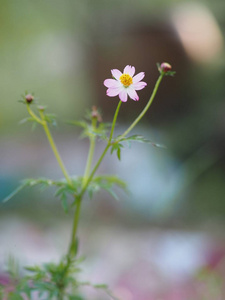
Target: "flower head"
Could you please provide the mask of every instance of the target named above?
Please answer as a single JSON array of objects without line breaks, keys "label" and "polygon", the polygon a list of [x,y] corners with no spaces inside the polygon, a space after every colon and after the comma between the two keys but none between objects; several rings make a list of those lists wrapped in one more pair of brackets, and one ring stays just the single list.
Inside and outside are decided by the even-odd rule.
[{"label": "flower head", "polygon": [[104,85],[108,88],[106,92],[106,93],[109,97],[113,97],[119,95],[119,97],[122,102],[126,102],[129,96],[132,100],[137,101],[139,100],[138,94],[137,94],[136,90],[140,90],[144,88],[147,84],[146,82],[140,81],[144,78],[145,74],[144,72],[141,72],[134,76],[135,72],[135,67],[133,66],[128,65],[124,68],[123,73],[117,69],[110,70],[114,79],[107,79],[104,81]]},{"label": "flower head", "polygon": [[34,100],[34,99],[33,95],[29,94],[28,93],[25,97],[26,102],[29,104]]},{"label": "flower head", "polygon": [[171,71],[172,67],[169,63],[163,62],[162,64],[161,62],[160,69],[162,72],[166,72]]}]

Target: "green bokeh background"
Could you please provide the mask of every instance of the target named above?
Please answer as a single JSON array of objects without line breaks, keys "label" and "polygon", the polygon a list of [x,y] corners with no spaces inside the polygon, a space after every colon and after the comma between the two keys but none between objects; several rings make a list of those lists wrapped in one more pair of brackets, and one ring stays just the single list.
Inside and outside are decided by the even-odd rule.
[{"label": "green bokeh background", "polygon": [[[156,62],[162,58],[160,52],[166,53],[167,41],[163,37],[171,37],[171,31],[165,31],[163,36],[157,35],[158,29],[166,24],[171,25],[171,16],[174,10],[183,5],[186,1],[152,1],[143,0],[135,1],[73,0],[58,1],[6,0],[0,2],[0,139],[1,172],[0,193],[2,199],[23,177],[62,176],[56,166],[53,170],[42,168],[41,164],[52,159],[49,169],[55,164],[41,128],[31,132],[28,124],[18,126],[19,121],[26,116],[25,106],[16,102],[25,91],[32,92],[39,98],[39,102],[48,106],[48,110],[59,116],[59,127],[52,130],[70,172],[82,173],[88,145],[85,141],[74,142],[79,132],[61,122],[67,119],[80,119],[93,104],[103,106],[103,114],[108,122],[112,117],[117,101],[106,97],[103,81],[110,73],[110,67],[121,68],[127,64],[139,63],[136,71],[146,71],[146,80],[150,80],[146,94],[140,92],[144,99],[140,104],[139,109],[144,105],[157,77]],[[162,150],[150,150],[142,160],[147,161],[151,155],[157,159],[160,171],[165,175],[163,160],[170,166],[166,177],[183,178],[176,186],[173,193],[155,213],[143,201],[141,210],[135,204],[132,210],[129,204],[106,204],[91,204],[91,212],[95,206],[101,212],[98,206],[105,205],[115,210],[118,218],[141,223],[143,210],[146,222],[177,222],[192,224],[208,220],[223,221],[225,205],[224,108],[225,77],[224,48],[210,60],[201,63],[190,58],[181,45],[178,36],[174,33],[173,38],[182,50],[177,58],[175,49],[171,48],[165,58],[172,64],[177,73],[174,79],[166,78],[160,90],[157,102],[143,122],[141,129],[155,142],[166,144],[167,148],[166,153],[155,153]],[[45,213],[45,218],[49,217],[47,206],[53,207],[52,194],[41,194],[42,201],[40,206],[40,193],[36,191],[24,191],[8,204],[0,207],[3,214],[13,211],[20,213],[28,209],[31,215],[34,207]],[[141,47],[137,47],[134,55],[131,48],[126,48],[134,36],[142,36],[142,28],[156,34],[151,36],[152,41],[160,39],[160,49],[155,48],[154,56],[149,50],[149,56],[142,57]],[[221,1],[188,1],[188,3],[198,4],[207,9],[213,17],[223,37],[225,29],[225,4]],[[138,104],[129,102],[122,110],[119,122],[123,127],[136,116]],[[151,62],[152,69],[145,70],[144,61]],[[130,163],[135,165],[135,153]],[[108,163],[108,172],[113,163]],[[111,169],[120,175],[120,170]],[[163,184],[157,189],[164,190]],[[138,153],[142,148],[135,148]],[[135,171],[131,168],[127,173]],[[115,159],[108,156],[108,160]],[[43,156],[37,154],[41,152]]]}]

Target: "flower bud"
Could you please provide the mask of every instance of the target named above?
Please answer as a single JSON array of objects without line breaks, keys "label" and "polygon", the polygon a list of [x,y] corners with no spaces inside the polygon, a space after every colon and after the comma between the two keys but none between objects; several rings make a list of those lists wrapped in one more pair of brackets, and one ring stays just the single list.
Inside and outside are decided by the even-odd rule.
[{"label": "flower bud", "polygon": [[102,122],[102,119],[100,113],[98,111],[96,106],[94,106],[93,105],[91,114],[92,118],[98,118],[96,119],[100,122]]},{"label": "flower bud", "polygon": [[38,105],[38,110],[40,111],[44,111],[45,109],[45,107],[40,105],[39,107]]},{"label": "flower bud", "polygon": [[31,94],[27,94],[25,97],[26,102],[29,104],[34,100],[34,98]]},{"label": "flower bud", "polygon": [[167,73],[165,72],[171,71],[172,67],[169,63],[164,62],[160,65],[160,69],[161,71]]}]

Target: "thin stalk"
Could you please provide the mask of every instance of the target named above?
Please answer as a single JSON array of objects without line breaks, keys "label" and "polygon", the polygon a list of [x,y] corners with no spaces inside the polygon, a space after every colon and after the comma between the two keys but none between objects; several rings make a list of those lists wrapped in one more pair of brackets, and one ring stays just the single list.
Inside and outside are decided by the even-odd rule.
[{"label": "thin stalk", "polygon": [[[82,198],[89,184],[94,176],[100,165],[107,152],[111,145],[112,140],[116,122],[118,115],[120,107],[122,103],[123,102],[119,101],[114,116],[110,134],[108,142],[103,152],[100,157],[89,176],[87,178],[87,174],[89,174],[91,162],[92,162],[93,153],[93,149],[90,149],[93,147],[90,143],[90,148],[89,153],[88,160],[86,167],[84,179],[82,189],[80,194],[78,198],[77,199],[76,208],[74,216],[74,220],[73,227],[71,243],[69,253],[71,253],[75,240],[77,231],[78,223],[79,219],[80,209]],[[126,131],[121,135],[117,141],[118,142],[128,134],[137,124],[143,117],[148,110],[152,103],[154,99],[160,84],[164,75],[165,74],[161,73],[155,85],[154,89],[150,98],[147,104],[140,114]]]},{"label": "thin stalk", "polygon": [[[95,147],[96,140],[96,136],[94,135],[93,134],[90,138],[90,145],[89,150],[88,157],[84,174],[83,180],[82,187],[85,186],[87,180],[90,172],[93,158]],[[97,119],[96,118],[92,118],[92,129],[95,130],[96,128]]]},{"label": "thin stalk", "polygon": [[[77,231],[80,215],[81,206],[82,198],[83,194],[81,194],[77,197],[76,202],[76,206],[74,214],[73,223],[73,225],[71,237],[71,241],[69,251],[69,256],[71,255],[75,241],[77,233]],[[82,185],[82,189],[85,187],[88,180],[88,178],[90,171],[92,163],[95,147],[96,138],[93,134],[90,138],[90,144],[88,156],[85,170]],[[92,118],[92,129],[95,130],[96,128],[97,119],[96,118]]]},{"label": "thin stalk", "polygon": [[[81,195],[83,195],[86,189],[86,188],[92,179],[99,166],[107,152],[111,145],[111,141],[112,139],[119,110],[122,103],[121,100],[118,104],[114,117],[110,135],[108,143],[102,154],[92,171],[81,193]],[[137,124],[143,117],[148,110],[152,103],[154,99],[160,84],[164,75],[164,73],[161,73],[156,83],[151,96],[147,104],[143,110],[140,114],[130,126],[119,138],[116,142],[118,142],[126,136]]]},{"label": "thin stalk", "polygon": [[140,114],[130,126],[118,139],[117,142],[118,142],[122,139],[127,136],[127,135],[137,124],[143,117],[146,113],[151,105],[154,99],[160,84],[164,75],[164,73],[161,73],[155,85],[154,89],[150,98],[147,104]]},{"label": "thin stalk", "polygon": [[[113,135],[116,122],[120,107],[122,103],[121,100],[118,104],[117,108],[114,115],[112,126],[109,139],[107,145],[104,150],[102,154],[90,174],[90,170],[95,146],[95,137],[93,137],[93,140],[90,140],[90,146],[88,158],[83,180],[82,189],[76,200],[76,208],[74,213],[73,226],[70,246],[68,254],[68,260],[73,250],[73,247],[75,242],[80,215],[80,213],[82,198],[86,190],[94,175],[101,163],[108,150],[111,145],[111,142]],[[92,125],[96,126],[96,123],[92,124]]]},{"label": "thin stalk", "polygon": [[122,101],[119,101],[119,102],[116,109],[114,116],[111,130],[109,139],[109,143],[111,142],[113,135],[115,127],[116,122],[118,115],[120,107],[122,103]]},{"label": "thin stalk", "polygon": [[119,101],[119,102],[116,109],[113,120],[110,134],[108,142],[102,154],[94,167],[81,192],[81,197],[84,194],[86,189],[88,185],[91,181],[93,177],[100,165],[107,152],[111,145],[111,143],[113,136],[114,131],[116,122],[118,115],[122,102],[123,101]]},{"label": "thin stalk", "polygon": [[64,290],[62,288],[60,289],[59,290],[58,300],[63,300],[64,294]]},{"label": "thin stalk", "polygon": [[83,188],[80,195],[81,195],[82,197],[85,192],[87,187],[91,181],[96,172],[100,165],[108,150],[111,145],[112,144],[108,142],[108,143],[99,159],[96,164],[86,182],[86,183]]},{"label": "thin stalk", "polygon": [[32,118],[40,124],[43,125],[43,121],[31,110],[30,105],[30,104],[25,105],[27,106],[28,113],[29,113]]},{"label": "thin stalk", "polygon": [[40,110],[41,121],[42,121],[41,123],[44,129],[50,145],[58,163],[67,181],[71,186],[72,184],[72,182],[70,176],[69,176],[67,171],[61,158],[59,153],[52,136],[49,130],[48,125],[44,117],[44,115],[43,111]]},{"label": "thin stalk", "polygon": [[73,247],[74,247],[77,234],[77,230],[80,217],[81,204],[82,200],[82,196],[79,196],[76,200],[76,208],[74,213],[73,224],[72,232],[71,237],[71,241],[68,253],[68,258],[70,261],[70,258],[73,252]]}]

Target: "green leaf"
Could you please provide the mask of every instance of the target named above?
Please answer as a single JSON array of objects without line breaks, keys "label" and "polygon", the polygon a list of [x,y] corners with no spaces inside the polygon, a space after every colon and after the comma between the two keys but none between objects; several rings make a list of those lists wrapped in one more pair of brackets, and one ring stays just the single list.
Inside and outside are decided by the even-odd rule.
[{"label": "green leaf", "polygon": [[127,185],[123,180],[118,177],[114,175],[103,175],[101,176],[96,176],[95,179],[96,181],[103,180],[107,181],[109,184],[113,184],[119,186],[121,188],[126,189]]},{"label": "green leaf", "polygon": [[38,122],[34,119],[33,118],[33,123],[31,129],[33,131],[36,129]]},{"label": "green leaf", "polygon": [[39,266],[28,266],[26,267],[25,268],[25,269],[31,272],[39,272],[41,270]]},{"label": "green leaf", "polygon": [[91,120],[88,120],[88,122],[86,121],[70,121],[67,123],[83,128],[83,130],[81,135],[82,139],[84,137],[89,137],[96,136],[102,139],[103,140],[107,140],[107,132],[110,125],[109,123],[104,123],[102,122],[97,125],[94,129],[91,123]]},{"label": "green leaf", "polygon": [[107,285],[103,284],[96,284],[96,285],[89,282],[79,282],[79,285],[88,286],[90,286],[96,289],[100,289],[104,291],[111,299],[116,300],[120,300],[116,297],[115,297],[109,289]]},{"label": "green leaf", "polygon": [[162,145],[155,143],[150,140],[149,140],[144,137],[140,135],[132,135],[132,136],[125,138],[121,139],[121,140],[119,139],[120,142],[124,142],[124,141],[128,142],[132,142],[132,141],[136,142],[145,143],[151,144],[152,146],[162,148],[167,148],[163,145]]},{"label": "green leaf", "polygon": [[46,122],[53,125],[54,126],[58,125],[57,124],[56,119],[56,115],[54,114],[45,114],[45,118]]},{"label": "green leaf", "polygon": [[173,76],[177,73],[174,71],[168,71],[164,72],[161,68],[161,64],[159,63],[156,64],[158,69],[161,75],[163,72],[164,76]]},{"label": "green leaf", "polygon": [[92,126],[88,123],[85,121],[69,121],[68,123],[72,125],[73,125],[83,128],[83,130],[81,134],[81,138],[88,137],[89,137],[93,134],[90,133]]},{"label": "green leaf", "polygon": [[86,123],[88,122],[83,121],[79,121],[73,120],[75,121],[69,121],[66,123],[73,125],[84,128],[86,128],[88,124]]},{"label": "green leaf", "polygon": [[24,182],[19,186],[11,193],[5,198],[4,198],[2,202],[5,203],[11,199],[12,198],[23,189],[29,184],[26,182]]},{"label": "green leaf", "polygon": [[165,74],[165,76],[172,76],[172,77],[177,73],[174,71],[167,71]]},{"label": "green leaf", "polygon": [[127,192],[127,186],[125,182],[120,179],[116,176],[106,175],[102,175],[104,176],[98,176],[93,179],[89,185],[87,189],[90,198],[92,198],[93,194],[101,190],[101,189],[106,190],[110,195],[111,193],[112,197],[118,200],[118,196],[116,194],[114,190],[115,187],[118,187],[122,189]]},{"label": "green leaf", "polygon": [[96,284],[92,286],[96,287],[94,288],[105,289],[109,287],[105,284]]},{"label": "green leaf", "polygon": [[102,189],[106,190],[115,200],[119,200],[119,198],[116,193],[115,193],[111,187],[102,187]]},{"label": "green leaf", "polygon": [[69,295],[69,300],[83,300],[85,299],[79,296]]},{"label": "green leaf", "polygon": [[113,143],[111,147],[111,153],[110,151],[111,155],[114,151],[116,151],[118,159],[121,160],[121,148],[125,147],[120,143]]},{"label": "green leaf", "polygon": [[63,193],[60,200],[61,200],[61,202],[63,209],[65,213],[68,213],[68,205],[67,198],[65,194],[66,193]]},{"label": "green leaf", "polygon": [[118,148],[117,151],[117,156],[120,161],[121,159],[121,148]]},{"label": "green leaf", "polygon": [[92,127],[92,134],[97,136],[103,140],[108,140],[107,134],[108,130],[111,125],[110,123],[100,123],[95,129],[94,131]]},{"label": "green leaf", "polygon": [[45,190],[48,187],[54,186],[59,188],[56,192],[55,196],[61,196],[64,192],[66,196],[73,195],[76,193],[81,186],[81,178],[79,177],[77,178],[72,178],[72,186],[68,184],[66,180],[64,179],[58,181],[54,181],[50,179],[44,178],[36,178],[38,179],[29,178],[22,181],[21,185],[20,185],[2,201],[4,203],[8,201],[24,188],[27,187],[31,187],[39,185],[41,191]]},{"label": "green leaf", "polygon": [[8,299],[11,300],[24,300],[24,299],[21,295],[13,293],[14,294],[9,295]]},{"label": "green leaf", "polygon": [[23,124],[29,121],[33,121],[32,122],[35,120],[31,117],[26,117],[28,118],[25,118],[20,121],[19,120],[19,124]]}]

